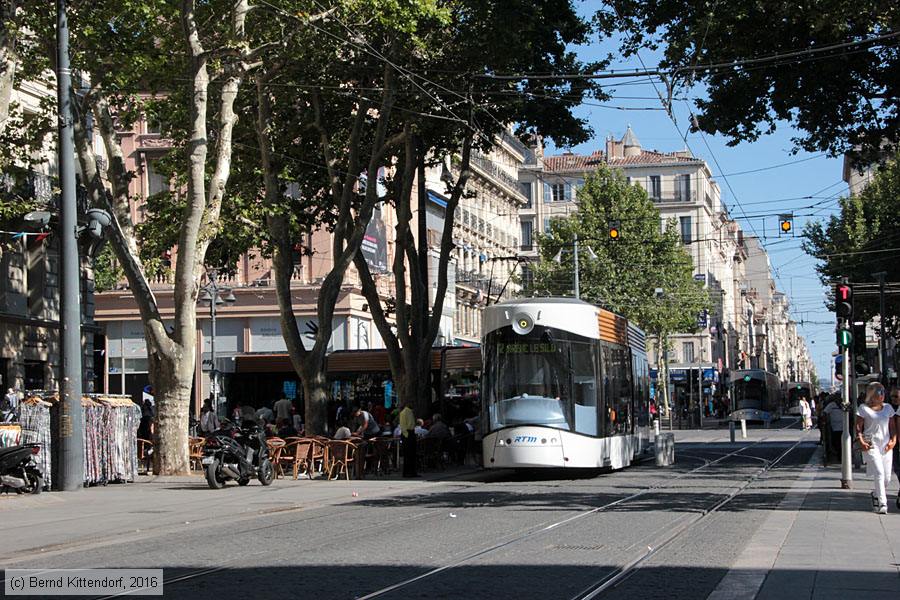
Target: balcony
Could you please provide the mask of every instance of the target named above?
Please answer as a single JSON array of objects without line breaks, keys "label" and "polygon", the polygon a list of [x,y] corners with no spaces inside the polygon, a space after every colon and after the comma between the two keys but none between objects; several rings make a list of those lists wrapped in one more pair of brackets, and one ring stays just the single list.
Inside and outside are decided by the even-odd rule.
[{"label": "balcony", "polygon": [[676,202],[683,203],[694,203],[698,201],[697,190],[683,190],[677,189],[675,190],[663,192],[657,195],[648,194],[651,200],[655,202],[666,203],[672,203]]},{"label": "balcony", "polygon": [[520,185],[518,179],[512,176],[505,171],[501,169],[492,161],[487,157],[479,152],[473,151],[470,159],[471,165],[475,167],[480,171],[500,184],[507,188],[509,193],[517,198],[520,202],[525,203],[527,199],[520,189]]}]

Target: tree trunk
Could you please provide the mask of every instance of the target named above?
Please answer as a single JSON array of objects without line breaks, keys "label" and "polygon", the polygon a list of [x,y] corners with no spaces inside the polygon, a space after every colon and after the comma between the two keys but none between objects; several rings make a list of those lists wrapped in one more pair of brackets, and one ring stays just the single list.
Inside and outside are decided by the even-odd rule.
[{"label": "tree trunk", "polygon": [[[192,370],[160,358],[148,344],[148,351],[156,410],[154,440],[154,473],[158,475],[190,475],[190,466],[188,442],[188,431],[189,409],[193,378]],[[183,361],[192,365],[194,361]]]},{"label": "tree trunk", "polygon": [[305,410],[305,432],[306,436],[317,435],[328,435],[327,420],[328,384],[326,374],[323,369],[304,369],[301,376],[304,394]]},{"label": "tree trunk", "polygon": [[18,32],[14,23],[19,2],[15,0],[0,0],[0,51],[0,131],[4,130],[9,113],[9,105],[11,100],[15,75],[18,59],[16,49]]}]

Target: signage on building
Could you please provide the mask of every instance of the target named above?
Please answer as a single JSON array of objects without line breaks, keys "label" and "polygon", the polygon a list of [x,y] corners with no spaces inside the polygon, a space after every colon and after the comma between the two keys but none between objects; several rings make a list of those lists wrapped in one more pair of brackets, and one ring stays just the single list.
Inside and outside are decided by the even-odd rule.
[{"label": "signage on building", "polygon": [[706,274],[698,274],[700,273],[693,275],[694,280],[701,282],[706,282]]},{"label": "signage on building", "polygon": [[361,244],[361,251],[369,267],[373,272],[380,273],[388,273],[387,256],[386,227],[382,217],[382,204],[377,204],[373,211],[372,217],[367,226],[365,234]]},{"label": "signage on building", "polygon": [[285,380],[283,383],[283,392],[285,397],[291,400],[295,399],[297,395],[297,382],[293,380]]}]

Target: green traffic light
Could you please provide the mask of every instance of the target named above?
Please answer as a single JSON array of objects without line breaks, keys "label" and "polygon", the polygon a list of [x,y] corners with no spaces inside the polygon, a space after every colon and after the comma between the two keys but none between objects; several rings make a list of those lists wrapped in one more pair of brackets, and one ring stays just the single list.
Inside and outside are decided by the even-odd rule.
[{"label": "green traffic light", "polygon": [[750,382],[751,380],[751,376],[749,375],[745,375],[743,378],[744,381],[746,382]]},{"label": "green traffic light", "polygon": [[852,334],[850,330],[840,329],[837,334],[837,342],[838,346],[843,348],[851,346],[852,340]]}]

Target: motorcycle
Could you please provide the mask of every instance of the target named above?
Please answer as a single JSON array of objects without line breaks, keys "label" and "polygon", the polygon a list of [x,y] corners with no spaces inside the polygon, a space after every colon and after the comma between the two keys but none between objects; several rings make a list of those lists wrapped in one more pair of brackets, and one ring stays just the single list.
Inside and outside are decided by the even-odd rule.
[{"label": "motorcycle", "polygon": [[252,478],[257,478],[263,486],[270,486],[274,480],[274,467],[270,460],[263,430],[256,424],[246,423],[239,428],[231,424],[226,424],[217,431],[209,435],[203,450],[204,455],[201,462],[204,468],[208,485],[213,489],[222,489],[229,480],[234,480],[241,486],[247,485]]},{"label": "motorcycle", "polygon": [[5,492],[13,489],[19,494],[25,493],[40,494],[44,486],[43,474],[33,461],[33,457],[41,451],[41,445],[33,443],[0,448],[0,491]]}]

